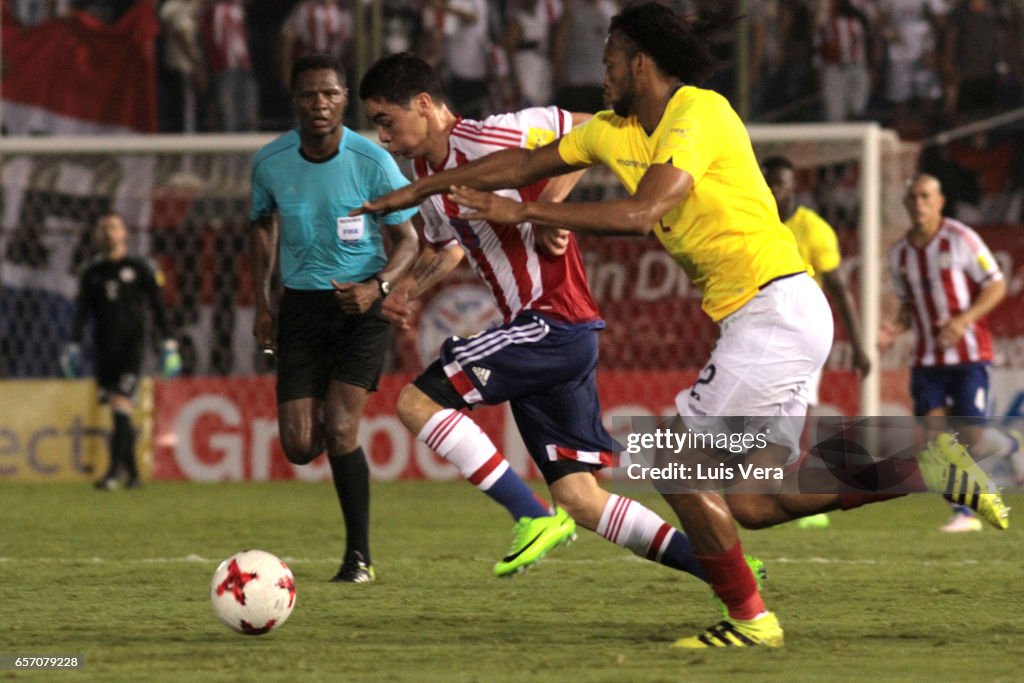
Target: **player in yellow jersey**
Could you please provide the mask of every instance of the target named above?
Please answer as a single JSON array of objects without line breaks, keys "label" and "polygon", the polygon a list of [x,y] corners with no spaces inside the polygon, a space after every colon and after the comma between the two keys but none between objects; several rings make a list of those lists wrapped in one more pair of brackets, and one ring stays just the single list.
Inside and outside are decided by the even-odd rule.
[{"label": "player in yellow jersey", "polygon": [[[863,378],[871,371],[871,361],[865,350],[860,332],[857,313],[851,294],[839,273],[839,269],[842,259],[836,234],[832,227],[818,214],[806,206],[798,205],[796,201],[796,178],[794,164],[785,156],[771,156],[762,161],[764,176],[777,204],[779,218],[794,235],[802,258],[813,268],[815,279],[835,304],[840,317],[845,325],[852,352],[851,362],[855,371]],[[812,387],[810,405],[817,405],[817,380]]]},{"label": "player in yellow jersey", "polygon": [[[655,235],[703,293],[703,309],[720,325],[720,337],[696,385],[678,394],[675,402],[685,428],[724,424],[721,416],[791,417],[794,424],[806,415],[808,377],[822,365],[832,342],[832,320],[826,299],[809,274],[791,232],[782,225],[743,124],[723,96],[696,86],[715,64],[703,34],[666,6],[652,2],[628,7],[613,18],[605,48],[605,98],[613,106],[555,142],[539,148],[502,150],[365,203],[361,212],[389,211],[420,203],[425,197],[447,191],[464,210],[460,218],[512,225],[526,221],[600,234]],[[661,492],[679,517],[716,594],[729,610],[727,618],[698,635],[675,642],[681,648],[782,646],[784,634],[775,615],[767,610],[740,547],[735,521],[754,529],[841,507],[845,509],[886,498],[875,493],[788,494],[733,490],[724,496],[716,492]],[[481,190],[517,187],[594,164],[607,165],[631,193],[628,198],[598,202],[515,202]],[[967,470],[958,450],[947,444],[930,449],[916,472],[921,489],[944,490],[949,470],[966,478],[970,487],[987,487],[983,473]],[[749,450],[747,462],[784,461],[794,452],[793,433],[783,433],[776,444]],[[1005,507],[997,494],[974,492],[974,501],[993,524],[1005,527]]]},{"label": "player in yellow jersey", "polygon": [[[796,203],[796,177],[794,165],[787,157],[776,155],[762,160],[763,173],[777,204],[779,218],[793,232],[802,258],[813,268],[816,280],[835,305],[844,324],[851,344],[853,368],[861,377],[866,376],[871,369],[871,361],[864,349],[852,296],[839,273],[841,258],[837,236],[831,226],[813,210]],[[800,528],[821,528],[830,525],[826,512],[796,520]],[[810,377],[808,385],[808,400],[809,410],[818,404],[818,393],[822,373],[820,369]]]}]

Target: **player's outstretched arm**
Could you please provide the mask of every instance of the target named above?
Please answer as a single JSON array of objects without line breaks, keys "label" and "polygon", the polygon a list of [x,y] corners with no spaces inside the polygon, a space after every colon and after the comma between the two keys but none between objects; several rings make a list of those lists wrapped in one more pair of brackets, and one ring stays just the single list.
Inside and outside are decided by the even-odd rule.
[{"label": "player's outstretched arm", "polygon": [[564,163],[558,152],[558,141],[530,151],[522,148],[501,150],[464,165],[422,178],[409,185],[365,203],[360,209],[352,211],[349,215],[359,215],[367,213],[386,213],[420,204],[430,196],[444,192],[452,185],[461,185],[483,190],[520,187],[540,179],[564,174],[577,169]]},{"label": "player's outstretched arm", "polygon": [[693,187],[693,179],[689,174],[668,164],[657,164],[650,167],[641,180],[634,195],[625,199],[593,202],[537,202],[521,203],[487,192],[483,192],[464,186],[451,187],[452,195],[458,204],[468,207],[474,211],[462,216],[469,220],[481,219],[499,223],[514,224],[530,221],[538,224],[563,227],[578,232],[588,232],[606,235],[646,235],[673,208],[685,201]]}]

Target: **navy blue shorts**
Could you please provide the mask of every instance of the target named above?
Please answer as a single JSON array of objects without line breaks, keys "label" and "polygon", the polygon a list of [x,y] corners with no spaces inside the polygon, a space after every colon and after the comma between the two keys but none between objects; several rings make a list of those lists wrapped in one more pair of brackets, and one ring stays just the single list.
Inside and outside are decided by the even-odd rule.
[{"label": "navy blue shorts", "polygon": [[986,417],[989,413],[989,364],[979,362],[937,367],[913,367],[911,374],[911,394],[914,406],[914,415],[921,416],[936,408],[944,407],[949,409],[948,415],[964,417]]},{"label": "navy blue shorts", "polygon": [[[508,401],[526,448],[549,484],[570,472],[595,470],[612,464],[612,455],[622,450],[603,427],[595,373],[598,355],[598,330],[604,327],[602,322],[573,326],[558,323],[528,311],[509,323],[467,338],[451,337],[442,344],[440,365],[452,389],[451,398],[441,403],[446,407],[459,408],[481,404],[495,405]],[[436,401],[437,392],[430,389],[429,369],[415,383]]]}]

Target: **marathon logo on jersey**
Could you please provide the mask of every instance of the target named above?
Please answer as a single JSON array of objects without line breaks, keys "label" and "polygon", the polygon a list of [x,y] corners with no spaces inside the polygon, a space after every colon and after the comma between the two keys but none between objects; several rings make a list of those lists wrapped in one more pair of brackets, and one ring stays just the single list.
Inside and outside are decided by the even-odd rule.
[{"label": "marathon logo on jersey", "polygon": [[647,162],[637,160],[629,159],[620,159],[616,159],[616,163],[621,166],[629,168],[635,168],[643,170],[647,169],[649,165]]},{"label": "marathon logo on jersey", "polygon": [[337,233],[339,241],[348,242],[352,242],[359,241],[364,236],[364,221],[362,216],[348,217],[337,217]]},{"label": "marathon logo on jersey", "polygon": [[530,127],[527,133],[525,145],[526,149],[532,149],[546,145],[552,142],[556,139],[556,135],[555,131],[548,129]]},{"label": "marathon logo on jersey", "polygon": [[666,146],[680,151],[690,149],[694,143],[696,128],[696,123],[688,119],[684,119],[673,122],[670,126],[666,138]]}]

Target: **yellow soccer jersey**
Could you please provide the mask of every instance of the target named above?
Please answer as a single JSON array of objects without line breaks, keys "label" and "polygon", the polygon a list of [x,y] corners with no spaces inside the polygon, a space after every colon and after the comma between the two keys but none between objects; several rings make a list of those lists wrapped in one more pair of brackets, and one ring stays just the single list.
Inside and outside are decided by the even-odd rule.
[{"label": "yellow soccer jersey", "polygon": [[667,213],[653,229],[665,248],[703,294],[702,309],[716,322],[739,308],[756,294],[759,287],[778,277],[807,270],[791,232],[779,220],[775,203],[761,172],[744,125],[725,98],[712,91],[684,85],[673,95],[657,128],[649,137],[635,117],[623,118],[605,110],[564,137],[559,142],[559,154],[566,163],[577,166],[602,163],[609,167],[632,195],[650,164],[668,163],[690,174],[694,180],[693,192],[685,201]]},{"label": "yellow soccer jersey", "polygon": [[820,287],[822,283],[822,274],[835,270],[842,263],[837,236],[831,226],[815,212],[800,205],[790,218],[785,221],[785,225],[791,230],[796,240],[800,254],[804,261],[812,267]]}]

